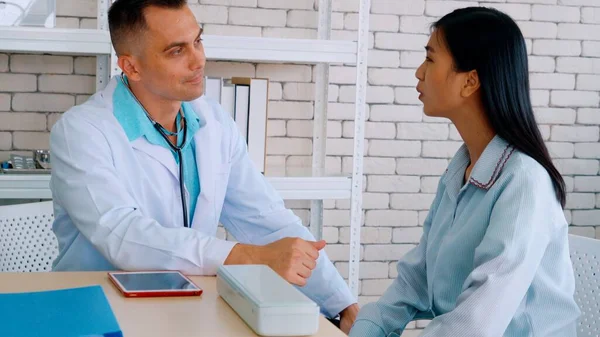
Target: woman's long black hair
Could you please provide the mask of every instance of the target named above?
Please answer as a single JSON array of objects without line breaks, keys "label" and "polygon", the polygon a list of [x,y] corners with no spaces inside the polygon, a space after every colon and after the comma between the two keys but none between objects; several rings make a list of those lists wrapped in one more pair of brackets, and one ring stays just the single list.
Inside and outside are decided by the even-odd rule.
[{"label": "woman's long black hair", "polygon": [[481,99],[491,125],[496,133],[514,147],[534,159],[545,168],[552,180],[557,198],[564,209],[566,198],[566,190],[563,178],[554,165],[538,128],[531,104],[527,52],[523,35],[515,22],[507,15],[495,9],[480,7],[471,7],[456,10],[437,21],[431,27],[437,31],[453,58],[456,72],[465,72],[476,70],[481,84]]}]

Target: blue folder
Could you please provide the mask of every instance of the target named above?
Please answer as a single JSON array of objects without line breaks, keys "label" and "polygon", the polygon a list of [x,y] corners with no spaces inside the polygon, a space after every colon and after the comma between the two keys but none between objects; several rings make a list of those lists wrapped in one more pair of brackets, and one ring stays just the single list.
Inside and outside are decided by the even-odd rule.
[{"label": "blue folder", "polygon": [[7,337],[35,337],[39,336],[52,337],[122,337],[123,334],[100,285],[85,287],[51,291],[20,293],[0,294],[0,336]]}]

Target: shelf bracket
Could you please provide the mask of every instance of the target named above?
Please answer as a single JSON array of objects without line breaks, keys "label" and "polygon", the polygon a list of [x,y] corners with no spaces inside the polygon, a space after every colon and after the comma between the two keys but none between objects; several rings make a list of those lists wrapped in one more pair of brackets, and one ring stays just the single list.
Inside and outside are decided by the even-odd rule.
[{"label": "shelf bracket", "polygon": [[351,199],[350,249],[349,274],[349,283],[351,291],[356,298],[358,298],[359,284],[360,240],[360,235],[362,223],[363,162],[365,127],[365,118],[368,64],[367,62],[369,38],[369,17],[371,0],[360,0],[359,19],[358,44],[356,70],[357,74],[356,83],[356,89],[354,147]]},{"label": "shelf bracket", "polygon": [[[99,91],[105,88],[108,83],[110,79],[110,75],[109,66],[111,57],[108,55],[98,55],[96,58],[96,91]],[[109,30],[108,23],[108,11],[112,2],[111,0],[98,0],[97,29],[107,31]]]},{"label": "shelf bracket", "polygon": [[[325,172],[327,129],[327,116],[329,85],[329,63],[317,63],[316,68],[314,113],[313,120],[313,149],[312,162],[313,176],[322,176]],[[318,39],[323,40],[329,40],[331,36],[331,24],[332,0],[319,0],[318,33]],[[323,200],[311,200],[311,209],[310,230],[317,240],[321,240],[322,236],[323,218]]]}]

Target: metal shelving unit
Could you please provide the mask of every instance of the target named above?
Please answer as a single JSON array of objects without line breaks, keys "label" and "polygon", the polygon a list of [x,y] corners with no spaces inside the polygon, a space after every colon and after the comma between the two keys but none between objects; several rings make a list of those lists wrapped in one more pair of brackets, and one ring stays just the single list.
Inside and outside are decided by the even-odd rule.
[{"label": "metal shelving unit", "polygon": [[[342,176],[336,177],[267,177],[268,180],[285,200],[341,199],[351,199],[351,178]],[[0,174],[0,199],[50,199],[52,198],[49,186],[50,180],[50,175],[44,174],[12,175],[13,174],[4,175]]]},{"label": "metal shelving unit", "polygon": [[[367,79],[367,60],[370,0],[360,0],[358,42],[330,40],[332,0],[319,0],[319,14],[318,39],[300,39],[212,36],[203,36],[207,60],[237,61],[259,63],[287,63],[316,64],[316,73],[312,173],[304,176],[271,176],[267,177],[284,199],[311,200],[311,230],[318,239],[322,236],[323,199],[351,199],[351,234],[350,243],[349,284],[354,296],[358,297],[358,269],[360,258],[360,230],[362,222],[362,190],[365,106]],[[110,78],[119,72],[108,32],[107,12],[112,0],[98,0],[98,29],[55,29],[16,27],[0,27],[0,52],[39,53],[97,56],[97,89],[102,89],[108,82]],[[350,177],[324,175],[325,170],[327,110],[330,64],[357,65],[353,172]],[[51,198],[48,175],[0,175],[0,199],[42,199]]]},{"label": "metal shelving unit", "polygon": [[[356,64],[356,42],[348,41],[333,41],[277,38],[241,37],[203,35],[203,42],[208,60],[219,60],[264,63],[301,63],[306,64],[333,63]],[[0,32],[0,49],[5,52],[26,53],[45,53],[75,55],[108,55],[113,51],[108,31],[96,29],[53,29],[29,27],[1,27]]]}]

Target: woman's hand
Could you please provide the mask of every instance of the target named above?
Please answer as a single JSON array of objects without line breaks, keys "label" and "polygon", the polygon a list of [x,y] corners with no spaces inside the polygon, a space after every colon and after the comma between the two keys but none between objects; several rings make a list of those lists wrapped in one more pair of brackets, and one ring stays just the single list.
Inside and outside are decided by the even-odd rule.
[{"label": "woman's hand", "polygon": [[343,310],[340,314],[340,328],[344,333],[348,335],[355,321],[359,311],[359,307],[358,304],[352,304],[352,305]]}]

